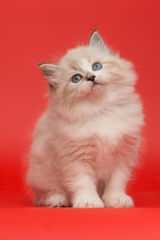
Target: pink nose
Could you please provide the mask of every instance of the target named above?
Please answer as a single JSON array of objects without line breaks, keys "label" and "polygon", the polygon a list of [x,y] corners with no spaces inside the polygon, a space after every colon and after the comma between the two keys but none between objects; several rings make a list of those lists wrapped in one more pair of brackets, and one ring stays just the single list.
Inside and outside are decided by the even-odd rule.
[{"label": "pink nose", "polygon": [[95,75],[92,75],[87,77],[87,81],[93,81],[94,83]]}]

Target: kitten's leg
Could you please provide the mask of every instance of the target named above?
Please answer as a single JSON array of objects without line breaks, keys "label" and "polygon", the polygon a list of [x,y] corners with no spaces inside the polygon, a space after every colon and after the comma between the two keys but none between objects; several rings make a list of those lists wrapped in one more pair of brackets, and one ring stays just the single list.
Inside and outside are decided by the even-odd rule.
[{"label": "kitten's leg", "polygon": [[48,186],[47,185],[42,187],[41,185],[40,187],[41,182],[35,181],[30,183],[30,185],[32,188],[34,192],[36,197],[35,204],[38,205],[43,205],[49,207],[68,207],[69,205],[68,197],[66,192],[56,183],[56,179],[55,181],[52,181],[54,179],[49,179],[51,180],[51,185],[53,185],[48,188]]},{"label": "kitten's leg", "polygon": [[31,186],[31,187],[34,191],[36,196],[36,202],[34,202],[38,205],[42,205],[52,207],[56,207],[67,206],[69,205],[66,192],[64,190],[61,186],[60,182],[60,178],[57,175],[56,167],[54,161],[55,156],[54,155],[54,151],[50,151],[50,148],[54,150],[54,149],[47,145],[47,141],[44,140],[46,139],[39,138],[37,139],[36,139],[32,145],[31,155],[31,159],[29,168],[27,176],[27,184]]},{"label": "kitten's leg", "polygon": [[72,193],[72,204],[74,208],[100,208],[104,207],[104,205],[102,201],[98,195],[96,187],[96,183],[95,185],[93,178],[88,175],[83,173],[73,177],[72,178],[69,183],[69,185],[68,183],[69,189]]},{"label": "kitten's leg", "polygon": [[[43,164],[43,168],[41,168],[41,165],[36,165],[36,169],[34,169],[34,165],[31,166],[33,167],[30,167],[27,178],[27,183],[30,185],[34,192],[36,196],[35,204],[38,205],[42,205],[50,207],[60,207],[65,206],[66,208],[69,204],[68,199],[68,197],[66,193],[57,182],[57,180],[55,176],[54,175],[54,171],[53,173],[49,171],[47,175],[46,169]],[[38,170],[38,175],[37,173]]]},{"label": "kitten's leg", "polygon": [[68,207],[69,205],[67,196],[65,192],[61,189],[57,190],[57,189],[54,191],[45,192],[34,190],[34,193],[35,191],[36,197],[35,204],[38,205],[42,205],[50,207]]},{"label": "kitten's leg", "polygon": [[102,198],[106,207],[133,207],[134,205],[132,199],[127,195],[126,194],[126,186],[130,177],[131,172],[137,161],[138,150],[140,145],[141,138],[139,134],[136,133],[135,135],[124,135],[119,144],[119,145],[117,149],[117,153],[115,159],[115,167],[112,169],[108,183],[106,180],[106,187]]},{"label": "kitten's leg", "polygon": [[105,190],[102,198],[106,207],[122,208],[123,207],[133,207],[134,205],[132,200],[130,196],[126,195],[125,190],[126,190],[126,186],[128,182],[130,175],[130,169],[125,166],[126,167],[116,167],[112,172],[109,180],[106,184]]}]

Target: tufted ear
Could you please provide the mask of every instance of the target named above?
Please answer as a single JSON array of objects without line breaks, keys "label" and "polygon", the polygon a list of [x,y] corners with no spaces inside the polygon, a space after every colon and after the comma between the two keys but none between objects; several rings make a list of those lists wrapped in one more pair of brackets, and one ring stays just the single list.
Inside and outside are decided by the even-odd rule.
[{"label": "tufted ear", "polygon": [[38,65],[42,71],[46,79],[48,80],[50,88],[51,88],[52,85],[52,88],[56,88],[57,82],[57,78],[59,70],[59,66],[57,64],[45,63],[42,63],[38,64]]},{"label": "tufted ear", "polygon": [[91,46],[98,47],[103,51],[109,51],[109,50],[108,48],[99,34],[97,30],[94,30],[91,34],[90,36],[88,45]]}]

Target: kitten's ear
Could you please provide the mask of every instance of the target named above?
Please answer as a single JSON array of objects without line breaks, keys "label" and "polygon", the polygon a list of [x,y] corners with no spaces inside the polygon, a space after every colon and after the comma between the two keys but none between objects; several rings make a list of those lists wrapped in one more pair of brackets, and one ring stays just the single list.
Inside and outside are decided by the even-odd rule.
[{"label": "kitten's ear", "polygon": [[105,51],[103,50],[108,51],[110,50],[108,48],[99,34],[97,30],[94,30],[91,34],[90,36],[88,45],[91,46],[98,47],[102,50]]},{"label": "kitten's ear", "polygon": [[47,63],[42,63],[38,64],[38,65],[42,71],[46,79],[48,80],[49,84],[50,85],[51,85],[55,88],[56,86],[57,78],[59,70],[59,66],[55,64]]}]

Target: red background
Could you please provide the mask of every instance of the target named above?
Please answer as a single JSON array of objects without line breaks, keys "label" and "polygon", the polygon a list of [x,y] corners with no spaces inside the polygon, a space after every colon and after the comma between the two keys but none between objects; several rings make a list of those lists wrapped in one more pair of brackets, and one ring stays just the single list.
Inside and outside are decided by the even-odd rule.
[{"label": "red background", "polygon": [[[36,236],[40,239],[55,237],[59,239],[69,238],[74,239],[90,238],[95,239],[108,237],[112,239],[122,235],[124,239],[134,239],[142,235],[149,239],[160,239],[160,232],[158,231],[160,215],[160,163],[159,159],[160,153],[159,141],[160,129],[160,113],[159,109],[160,95],[159,91],[160,81],[159,73],[160,65],[160,0],[136,0],[132,1],[122,0],[91,0],[67,0],[47,0],[43,1],[29,0],[2,0],[0,4],[0,103],[1,116],[0,121],[0,203],[2,218],[0,219],[3,239],[10,239],[9,235],[18,239],[27,239]],[[68,49],[87,42],[90,34],[96,27],[108,44],[115,50],[119,51],[123,57],[134,62],[139,78],[137,85],[137,90],[143,99],[146,125],[144,131],[145,142],[144,151],[139,169],[134,172],[132,181],[130,182],[128,190],[135,200],[136,208],[132,209],[84,209],[51,209],[34,207],[25,187],[24,183],[25,165],[24,161],[30,145],[31,135],[35,123],[47,104],[47,98],[44,97],[47,90],[47,84],[36,64],[42,62],[56,62]],[[134,234],[130,232],[134,229]],[[24,236],[24,232],[29,234]]]}]

